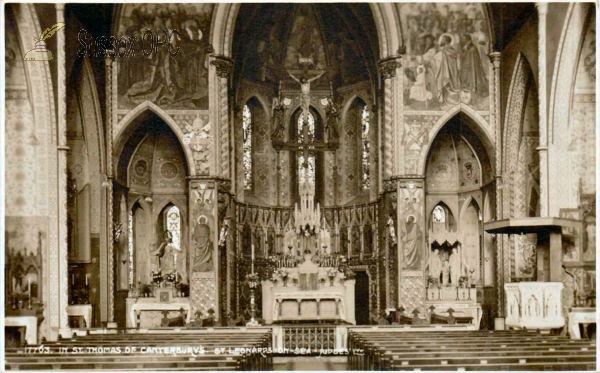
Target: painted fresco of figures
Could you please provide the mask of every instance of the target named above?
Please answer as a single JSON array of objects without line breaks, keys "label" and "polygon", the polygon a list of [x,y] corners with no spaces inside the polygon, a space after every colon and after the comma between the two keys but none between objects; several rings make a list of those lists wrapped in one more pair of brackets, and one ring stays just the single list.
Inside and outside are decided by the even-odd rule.
[{"label": "painted fresco of figures", "polygon": [[194,259],[193,272],[208,272],[214,270],[213,259],[213,244],[211,238],[211,229],[205,222],[199,222],[194,229],[192,237],[194,248]]},{"label": "painted fresco of figures", "polygon": [[489,38],[487,28],[488,24],[482,4],[469,3],[453,4],[423,4],[407,3],[402,5],[401,16],[407,50],[404,80],[405,94],[405,104],[409,110],[446,110],[460,102],[470,105],[476,110],[489,110]]},{"label": "painted fresco of figures", "polygon": [[[208,62],[206,56],[208,30],[212,12],[212,5],[198,4],[199,5],[132,4],[124,6],[119,26],[119,36],[134,38],[138,41],[133,44],[135,53],[131,53],[126,57],[118,58],[118,82],[119,108],[130,109],[147,100],[168,109],[181,108],[193,108],[204,109],[208,108]],[[165,43],[163,47],[150,49],[151,34],[158,43]],[[142,52],[142,40],[146,49]]]},{"label": "painted fresco of figures", "polygon": [[414,215],[410,215],[406,217],[405,228],[402,239],[404,256],[403,267],[407,269],[418,269],[420,263],[421,233],[419,225]]}]

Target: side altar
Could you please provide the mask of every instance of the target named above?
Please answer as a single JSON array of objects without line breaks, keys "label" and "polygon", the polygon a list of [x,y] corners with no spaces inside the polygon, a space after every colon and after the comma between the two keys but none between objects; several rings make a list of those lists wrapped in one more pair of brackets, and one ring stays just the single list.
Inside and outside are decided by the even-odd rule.
[{"label": "side altar", "polygon": [[270,280],[262,281],[262,314],[266,324],[290,322],[331,322],[355,324],[354,297],[355,280],[350,278],[350,274],[342,267],[326,266],[339,262],[326,256],[321,259],[308,253],[304,255],[303,262],[295,267],[280,267]]}]

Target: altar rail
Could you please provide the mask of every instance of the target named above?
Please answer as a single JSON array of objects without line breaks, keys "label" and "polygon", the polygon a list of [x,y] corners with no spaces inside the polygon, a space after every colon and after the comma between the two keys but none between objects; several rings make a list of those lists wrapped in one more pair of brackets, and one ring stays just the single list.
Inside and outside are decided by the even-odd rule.
[{"label": "altar rail", "polygon": [[304,349],[307,354],[317,355],[321,354],[322,350],[338,350],[346,348],[347,344],[347,328],[345,325],[307,324],[286,324],[284,325],[272,325],[273,331],[273,348],[277,351],[286,351],[291,352],[297,349]]}]

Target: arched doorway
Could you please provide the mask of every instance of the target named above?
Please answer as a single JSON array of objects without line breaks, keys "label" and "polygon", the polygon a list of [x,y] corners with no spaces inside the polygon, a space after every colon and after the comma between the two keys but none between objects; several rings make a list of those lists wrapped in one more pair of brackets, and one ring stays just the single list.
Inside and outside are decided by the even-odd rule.
[{"label": "arched doorway", "polygon": [[490,208],[489,203],[483,204],[484,197],[494,181],[489,157],[482,141],[473,129],[477,124],[465,114],[459,113],[453,117],[440,129],[430,147],[426,163],[425,203],[427,231],[426,261],[431,264],[431,255],[440,255],[441,267],[435,270],[429,269],[428,274],[441,287],[483,287],[486,275],[483,270],[490,271],[490,266],[484,266],[483,216],[495,216],[488,211],[483,211],[482,206]]},{"label": "arched doorway", "polygon": [[[126,133],[127,138],[121,138],[122,150],[117,156],[116,186],[114,190],[114,200],[120,202],[114,206],[114,215],[118,220],[115,225],[120,227],[121,233],[115,243],[116,280],[115,299],[115,320],[120,327],[126,327],[126,302],[130,291],[139,291],[154,282],[159,274],[164,280],[169,276],[175,276],[179,284],[188,284],[190,275],[188,199],[188,160],[176,134],[165,121],[152,111],[148,110],[141,113],[129,123]],[[142,314],[141,325],[156,326],[156,321],[160,322],[160,314],[156,315],[149,311],[147,315]]]}]

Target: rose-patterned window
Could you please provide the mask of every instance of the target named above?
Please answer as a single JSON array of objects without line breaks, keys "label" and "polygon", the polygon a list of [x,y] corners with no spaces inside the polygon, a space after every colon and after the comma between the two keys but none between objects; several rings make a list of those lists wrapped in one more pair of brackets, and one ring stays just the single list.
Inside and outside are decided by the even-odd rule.
[{"label": "rose-patterned window", "polygon": [[177,249],[181,249],[181,217],[179,209],[175,206],[173,206],[166,211],[166,222],[167,230],[171,233],[172,241],[173,246]]},{"label": "rose-patterned window", "polygon": [[252,121],[251,112],[248,105],[244,105],[243,112],[243,122],[242,126],[243,134],[243,143],[242,150],[243,154],[242,159],[244,174],[244,190],[252,190]]},{"label": "rose-patterned window", "polygon": [[361,140],[361,154],[362,176],[362,186],[363,190],[368,190],[370,187],[370,141],[369,137],[370,127],[370,114],[367,106],[364,106],[362,113]]}]

